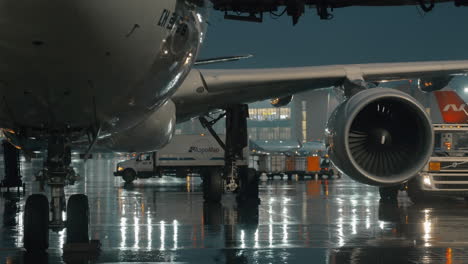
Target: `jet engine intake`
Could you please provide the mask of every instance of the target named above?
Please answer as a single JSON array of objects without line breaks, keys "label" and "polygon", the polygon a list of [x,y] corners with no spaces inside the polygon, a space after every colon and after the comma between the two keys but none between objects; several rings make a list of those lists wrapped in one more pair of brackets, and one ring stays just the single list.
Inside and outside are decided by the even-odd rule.
[{"label": "jet engine intake", "polygon": [[337,107],[328,122],[327,133],[330,156],[333,162],[343,173],[360,182],[367,184],[381,186],[389,186],[403,183],[419,173],[428,160],[433,150],[434,139],[431,121],[422,106],[413,98],[407,94],[397,90],[385,88],[373,88],[358,93]]},{"label": "jet engine intake", "polygon": [[113,151],[120,152],[149,152],[159,150],[167,144],[173,136],[176,123],[176,109],[174,103],[170,100],[153,112],[143,121],[134,127],[119,133],[113,134],[106,138],[99,140],[98,144],[104,146]]}]

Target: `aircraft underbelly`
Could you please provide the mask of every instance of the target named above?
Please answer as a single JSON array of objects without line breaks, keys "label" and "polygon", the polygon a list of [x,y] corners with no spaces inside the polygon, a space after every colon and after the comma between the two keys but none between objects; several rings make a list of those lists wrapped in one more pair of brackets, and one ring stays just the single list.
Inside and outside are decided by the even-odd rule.
[{"label": "aircraft underbelly", "polygon": [[[173,0],[140,0],[136,1],[122,0],[50,0],[46,1],[30,0],[14,1],[0,0],[0,87],[1,98],[0,115],[0,127],[62,127],[66,125],[74,127],[86,127],[97,120],[109,130],[120,130],[132,126],[165,101],[187,74],[198,51],[201,31],[195,12],[186,7],[185,1]],[[171,26],[170,19],[174,17],[175,21]]]}]

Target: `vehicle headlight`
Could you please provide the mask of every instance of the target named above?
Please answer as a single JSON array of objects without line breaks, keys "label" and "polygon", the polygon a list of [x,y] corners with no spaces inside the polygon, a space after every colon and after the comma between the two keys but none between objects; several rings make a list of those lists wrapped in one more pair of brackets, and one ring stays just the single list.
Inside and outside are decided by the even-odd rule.
[{"label": "vehicle headlight", "polygon": [[423,180],[424,185],[429,186],[433,185],[432,184],[431,180],[429,176],[425,176],[424,175]]},{"label": "vehicle headlight", "polygon": [[117,167],[117,171],[122,171],[125,169],[123,167],[119,166]]}]

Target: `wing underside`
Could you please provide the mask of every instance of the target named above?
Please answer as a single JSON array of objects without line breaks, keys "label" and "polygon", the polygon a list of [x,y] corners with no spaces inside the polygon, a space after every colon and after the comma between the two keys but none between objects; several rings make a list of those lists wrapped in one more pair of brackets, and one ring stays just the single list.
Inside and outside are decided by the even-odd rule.
[{"label": "wing underside", "polygon": [[177,108],[177,115],[180,122],[223,107],[230,104],[247,103],[294,94],[303,91],[342,86],[350,83],[358,85],[368,83],[375,83],[386,81],[425,78],[435,78],[453,75],[459,75],[468,73],[468,61],[436,61],[432,62],[394,63],[364,64],[321,66],[293,68],[260,69],[226,70],[193,70],[183,84],[172,98]]}]

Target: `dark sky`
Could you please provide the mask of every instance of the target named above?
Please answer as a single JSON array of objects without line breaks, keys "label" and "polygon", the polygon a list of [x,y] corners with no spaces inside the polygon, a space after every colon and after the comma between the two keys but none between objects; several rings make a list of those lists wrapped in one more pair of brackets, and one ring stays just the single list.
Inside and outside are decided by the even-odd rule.
[{"label": "dark sky", "polygon": [[314,9],[308,9],[297,25],[293,27],[290,17],[285,16],[275,21],[267,15],[263,24],[223,20],[223,12],[211,11],[207,40],[199,58],[247,54],[252,54],[256,57],[240,62],[212,65],[216,68],[240,68],[279,67],[357,63],[468,59],[468,7],[458,8],[451,4],[438,4],[433,11],[424,15],[415,6],[374,8],[360,7],[337,9],[333,12],[335,19],[328,21],[319,20]]}]

